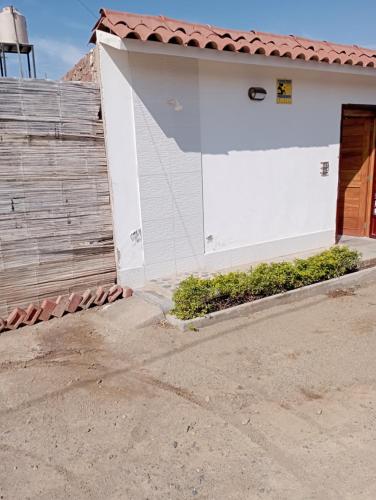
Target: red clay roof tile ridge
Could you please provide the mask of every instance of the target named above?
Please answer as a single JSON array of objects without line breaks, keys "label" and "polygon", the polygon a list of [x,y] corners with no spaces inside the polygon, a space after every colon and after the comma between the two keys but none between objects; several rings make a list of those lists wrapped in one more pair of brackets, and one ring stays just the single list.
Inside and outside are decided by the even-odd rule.
[{"label": "red clay roof tile ridge", "polygon": [[255,30],[245,31],[222,28],[206,24],[202,24],[173,19],[162,15],[158,16],[117,11],[103,8],[100,12],[100,18],[94,27],[92,36],[90,41],[96,42],[95,30],[101,30],[108,31],[122,38],[134,38],[144,41],[150,41],[166,43],[228,51],[246,52],[252,54],[262,54],[268,56],[276,56],[330,63],[347,64],[371,67],[375,67],[376,51],[354,45],[348,45],[322,40],[316,40],[296,35],[285,35],[260,32]]}]

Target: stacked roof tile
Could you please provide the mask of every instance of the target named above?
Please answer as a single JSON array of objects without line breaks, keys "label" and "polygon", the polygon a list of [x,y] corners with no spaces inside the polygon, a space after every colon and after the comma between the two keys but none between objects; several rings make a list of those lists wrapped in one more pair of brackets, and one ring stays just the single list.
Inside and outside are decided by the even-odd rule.
[{"label": "stacked roof tile", "polygon": [[95,31],[100,30],[112,33],[121,38],[126,38],[196,47],[207,49],[284,57],[309,61],[316,61],[331,64],[345,64],[372,68],[376,66],[376,51],[359,47],[355,45],[344,45],[322,41],[311,40],[291,35],[285,36],[253,31],[239,31],[220,28],[208,25],[194,24],[184,21],[175,20],[161,16],[151,16],[101,9],[100,17],[93,30],[91,41],[95,42],[96,38]]}]

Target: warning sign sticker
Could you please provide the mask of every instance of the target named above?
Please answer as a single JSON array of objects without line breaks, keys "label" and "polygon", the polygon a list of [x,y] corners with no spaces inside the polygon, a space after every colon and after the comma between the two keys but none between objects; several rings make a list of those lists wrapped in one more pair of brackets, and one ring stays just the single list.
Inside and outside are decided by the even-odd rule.
[{"label": "warning sign sticker", "polygon": [[281,79],[277,79],[277,103],[280,104],[292,104],[292,80]]}]

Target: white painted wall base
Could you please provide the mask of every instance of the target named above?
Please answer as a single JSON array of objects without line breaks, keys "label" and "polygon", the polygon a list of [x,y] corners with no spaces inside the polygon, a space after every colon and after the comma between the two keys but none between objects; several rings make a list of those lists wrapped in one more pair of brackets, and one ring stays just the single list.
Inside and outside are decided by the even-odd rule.
[{"label": "white painted wall base", "polygon": [[118,269],[117,272],[117,277],[118,283],[122,286],[128,286],[134,289],[138,289],[143,287],[146,282],[145,273],[145,269],[142,265],[142,267],[134,268],[126,269],[128,268]]},{"label": "white painted wall base", "polygon": [[335,231],[324,231],[322,232],[302,235],[283,239],[275,240],[227,250],[205,254],[204,259],[204,269],[210,272],[227,268],[235,267],[262,261],[279,259],[292,254],[307,252],[307,251],[329,247],[335,243]]},{"label": "white painted wall base", "polygon": [[119,277],[122,283],[126,283],[133,288],[140,288],[148,281],[161,278],[161,270],[163,277],[173,276],[189,272],[214,272],[226,269],[247,265],[252,265],[260,261],[281,260],[290,255],[297,254],[329,247],[335,243],[335,231],[324,231],[322,232],[302,235],[294,237],[271,241],[218,252],[213,252],[194,258],[176,262],[172,261],[167,261],[153,268],[140,268],[120,270]]}]

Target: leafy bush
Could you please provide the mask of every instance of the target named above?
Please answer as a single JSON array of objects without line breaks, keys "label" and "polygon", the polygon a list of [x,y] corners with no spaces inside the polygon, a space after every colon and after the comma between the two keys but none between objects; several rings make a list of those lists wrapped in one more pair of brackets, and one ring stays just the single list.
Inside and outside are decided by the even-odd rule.
[{"label": "leafy bush", "polygon": [[341,276],[356,269],[359,265],[360,255],[357,251],[351,250],[346,246],[335,246],[330,249],[306,259],[298,259],[294,262],[301,281],[300,286],[302,286]]},{"label": "leafy bush", "polygon": [[282,262],[280,263],[260,264],[248,273],[250,285],[252,292],[256,297],[264,297],[276,294],[296,288],[296,284],[298,280],[298,275],[294,263],[288,262]]},{"label": "leafy bush", "polygon": [[265,263],[260,264],[246,272],[233,272],[207,279],[191,276],[180,283],[173,296],[175,306],[172,312],[176,317],[185,320],[200,316],[235,305],[291,290],[344,275],[359,269],[360,255],[357,251],[351,250],[345,246],[335,246],[321,253],[305,259],[297,259],[293,262]]},{"label": "leafy bush", "polygon": [[181,282],[174,293],[173,299],[175,303],[175,307],[173,311],[173,314],[182,319],[190,319],[199,316],[203,316],[211,311],[210,305],[210,301],[212,294],[212,290],[211,281],[208,279],[204,279],[197,277],[191,276]]}]

